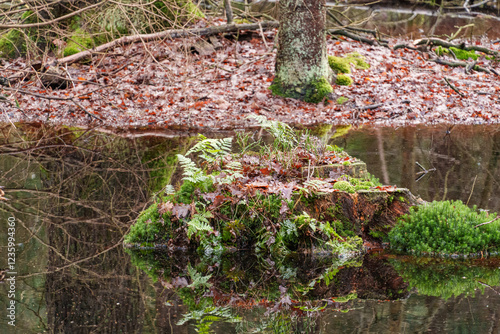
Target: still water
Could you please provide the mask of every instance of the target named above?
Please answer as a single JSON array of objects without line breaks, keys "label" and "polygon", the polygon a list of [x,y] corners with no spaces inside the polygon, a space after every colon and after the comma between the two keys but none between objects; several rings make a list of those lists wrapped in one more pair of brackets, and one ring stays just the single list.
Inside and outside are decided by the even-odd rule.
[{"label": "still water", "polygon": [[[148,205],[151,198],[166,182],[176,183],[180,175],[174,158],[177,153],[185,153],[195,137],[133,134],[114,135],[90,130],[32,125],[14,128],[9,125],[0,125],[0,184],[9,200],[0,202],[0,268],[5,275],[0,286],[0,333],[190,333],[211,329],[219,333],[424,333],[500,333],[500,258],[446,261],[429,258],[418,259],[375,252],[358,258],[336,259],[295,255],[278,264],[257,258],[254,254],[233,253],[216,262],[201,262],[198,255],[180,253],[170,257],[160,251],[132,251],[122,248],[123,237],[140,212]],[[438,126],[434,127],[333,129],[326,135],[332,144],[344,147],[348,153],[366,162],[369,171],[385,183],[407,187],[425,200],[458,199],[491,211],[500,211],[500,128],[496,126]],[[8,220],[15,221],[16,260],[13,269],[8,269]],[[8,310],[11,300],[15,301],[15,327],[9,325]],[[14,286],[6,279],[13,276],[16,281]],[[14,288],[14,298],[8,297]]]}]

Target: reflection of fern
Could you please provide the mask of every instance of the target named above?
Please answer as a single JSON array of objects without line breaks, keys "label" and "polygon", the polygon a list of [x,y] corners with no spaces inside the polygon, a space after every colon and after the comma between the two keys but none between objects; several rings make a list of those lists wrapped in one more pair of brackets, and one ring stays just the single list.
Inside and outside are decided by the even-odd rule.
[{"label": "reflection of fern", "polygon": [[205,175],[201,169],[197,167],[195,163],[189,158],[185,156],[178,154],[177,157],[183,170],[183,180],[191,182],[195,184],[201,183],[210,178]]},{"label": "reflection of fern", "polygon": [[186,156],[192,153],[196,153],[201,152],[200,158],[201,157],[208,162],[214,162],[231,152],[232,144],[232,137],[220,139],[210,139],[200,134],[199,135],[200,141],[193,146],[186,154]]},{"label": "reflection of fern", "polygon": [[197,321],[196,328],[197,333],[211,333],[210,326],[213,322],[220,321],[231,323],[240,322],[241,318],[232,314],[230,307],[224,307],[208,306],[201,310],[194,310],[183,315],[183,318],[176,325],[182,325],[191,320]]},{"label": "reflection of fern", "polygon": [[212,218],[213,216],[211,212],[207,211],[201,213],[193,215],[192,219],[191,220],[187,222],[188,227],[187,234],[190,239],[193,234],[197,235],[201,232],[203,231],[208,232],[213,232],[213,230],[209,223],[208,218]]},{"label": "reflection of fern", "polygon": [[205,276],[204,276],[200,273],[188,263],[187,269],[189,274],[191,278],[192,283],[190,285],[186,286],[195,290],[200,287],[204,287],[209,288],[211,287],[211,284],[207,281],[211,278],[212,274]]}]

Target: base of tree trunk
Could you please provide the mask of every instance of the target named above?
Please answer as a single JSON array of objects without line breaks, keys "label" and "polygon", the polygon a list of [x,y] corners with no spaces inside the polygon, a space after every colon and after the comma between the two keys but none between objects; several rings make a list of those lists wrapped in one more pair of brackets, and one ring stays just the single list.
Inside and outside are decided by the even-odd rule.
[{"label": "base of tree trunk", "polygon": [[278,95],[284,97],[297,99],[312,103],[318,103],[328,99],[328,95],[329,95],[334,91],[330,83],[330,78],[322,77],[320,79],[311,82],[307,84],[295,85],[290,85],[284,84],[277,76],[269,88],[274,95]]}]

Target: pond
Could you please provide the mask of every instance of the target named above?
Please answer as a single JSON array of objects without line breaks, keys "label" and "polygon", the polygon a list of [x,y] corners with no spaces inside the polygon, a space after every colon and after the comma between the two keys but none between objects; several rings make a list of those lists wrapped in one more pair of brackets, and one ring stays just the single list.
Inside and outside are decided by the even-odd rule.
[{"label": "pond", "polygon": [[[181,176],[176,167],[175,154],[184,153],[194,143],[196,134],[178,136],[166,133],[107,133],[86,129],[21,124],[16,128],[0,124],[0,184],[8,201],[0,201],[0,234],[2,281],[0,299],[0,333],[132,333],[141,332],[192,333],[210,328],[219,333],[279,332],[324,333],[340,332],[359,333],[405,333],[428,332],[464,333],[500,333],[500,258],[458,260],[396,256],[378,249],[359,257],[337,258],[307,254],[294,255],[279,263],[245,252],[234,252],[217,261],[200,261],[200,256],[183,252],[170,256],[160,250],[135,251],[123,249],[123,238],[140,212],[146,208],[153,195],[169,182],[176,183]],[[365,127],[361,128],[339,127],[328,132],[325,138],[367,163],[369,171],[384,183],[407,187],[424,200],[457,199],[493,212],[500,210],[499,158],[500,152],[500,129],[496,126],[435,126],[429,127],[384,128]],[[12,268],[8,267],[8,223],[13,221],[15,225],[16,258]],[[11,300],[15,300],[15,328],[9,325],[8,310]],[[225,137],[227,133],[206,135]]]}]

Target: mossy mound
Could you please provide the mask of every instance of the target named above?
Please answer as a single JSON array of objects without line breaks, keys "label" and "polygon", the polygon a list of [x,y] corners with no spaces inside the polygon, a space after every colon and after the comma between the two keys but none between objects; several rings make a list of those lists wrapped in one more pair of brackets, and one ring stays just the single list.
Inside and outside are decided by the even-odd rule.
[{"label": "mossy mound", "polygon": [[272,84],[269,88],[272,91],[273,95],[276,95],[288,98],[293,98],[305,101],[311,103],[317,103],[321,102],[328,97],[329,94],[333,92],[333,88],[326,78],[321,78],[317,80],[312,82],[307,85],[298,87],[292,86],[288,86],[284,85],[280,80],[275,79]]},{"label": "mossy mound", "polygon": [[11,29],[5,34],[0,38],[0,57],[7,58],[14,58],[26,52],[25,35],[20,31],[16,29]]},{"label": "mossy mound", "polygon": [[363,56],[356,52],[355,52],[344,55],[344,57],[328,56],[329,65],[336,74],[351,74],[351,64],[353,64],[356,69],[367,69],[371,66],[368,64]]},{"label": "mossy mound", "polygon": [[328,56],[328,59],[329,65],[335,73],[343,73],[347,74],[351,73],[350,63],[347,59],[339,57],[333,56]]},{"label": "mossy mound", "polygon": [[410,253],[449,256],[457,256],[472,255],[481,256],[493,252],[497,252],[500,248],[500,220],[495,220],[496,214],[489,214],[484,211],[478,211],[476,207],[470,208],[460,201],[452,201],[434,202],[410,209],[410,213],[401,217],[397,225],[389,234],[391,248],[401,252]]},{"label": "mossy mound", "polygon": [[353,79],[348,75],[344,74],[339,74],[338,76],[337,74],[336,83],[337,85],[348,86],[349,86],[353,83]]},{"label": "mossy mound", "polygon": [[[207,169],[202,171],[188,156],[178,155],[179,162],[184,169],[184,182],[177,192],[169,190],[167,195],[160,196],[156,202],[142,214],[125,239],[125,243],[142,246],[167,245],[169,249],[184,248],[195,248],[204,256],[221,256],[224,252],[234,249],[249,249],[276,257],[281,257],[293,252],[311,251],[344,254],[356,253],[362,250],[362,237],[374,240],[369,231],[382,231],[386,234],[399,215],[406,213],[414,199],[408,191],[392,188],[383,190],[377,180],[357,168],[350,167],[359,163],[340,149],[324,145],[318,138],[308,135],[299,136],[287,125],[258,118],[275,138],[273,145],[264,144],[261,153],[251,154],[231,154],[231,138],[211,139],[204,138],[185,154],[200,152]],[[328,176],[312,177],[316,169],[324,172],[328,171]],[[359,176],[349,176],[346,172],[358,172]],[[344,171],[343,176],[330,177]]]}]

